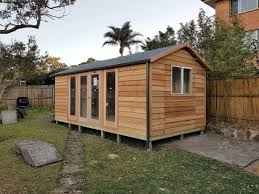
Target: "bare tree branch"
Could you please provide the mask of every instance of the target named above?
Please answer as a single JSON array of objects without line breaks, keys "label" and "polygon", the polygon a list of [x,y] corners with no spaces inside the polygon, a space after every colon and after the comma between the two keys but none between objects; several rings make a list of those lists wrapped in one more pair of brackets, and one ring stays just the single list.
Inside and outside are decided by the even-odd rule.
[{"label": "bare tree branch", "polygon": [[[76,0],[23,0],[25,1],[17,0],[12,0],[7,1],[1,2],[2,6],[0,12],[0,34],[8,34],[20,29],[29,28],[33,28],[38,29],[43,22],[48,20],[44,18],[56,19],[60,19],[68,15],[65,10],[66,7],[73,5]],[[59,12],[62,11],[62,13]]]}]

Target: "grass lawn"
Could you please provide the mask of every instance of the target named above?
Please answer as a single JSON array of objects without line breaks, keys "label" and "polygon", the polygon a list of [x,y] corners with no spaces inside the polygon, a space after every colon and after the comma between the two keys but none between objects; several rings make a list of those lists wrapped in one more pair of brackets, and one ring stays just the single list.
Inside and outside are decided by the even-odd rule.
[{"label": "grass lawn", "polygon": [[14,144],[15,140],[27,138],[37,138],[48,142],[54,144],[60,153],[63,153],[64,146],[67,135],[68,130],[67,128],[50,123],[50,116],[51,110],[43,109],[36,109],[38,110],[33,110],[28,114],[27,118],[14,125],[0,125],[0,137],[10,137],[8,141],[0,142],[0,193],[48,193],[52,190],[57,187],[57,177],[61,162],[42,167],[36,169],[27,165],[20,156],[16,156],[11,150],[11,149]]},{"label": "grass lawn", "polygon": [[[117,144],[108,140],[103,140],[98,137],[87,135],[85,138],[85,147],[84,160],[86,171],[85,189],[86,193],[132,193],[177,193],[181,194],[186,193],[194,194],[199,193],[234,193],[232,194],[242,193],[246,194],[251,193],[259,193],[259,178],[252,175],[236,167],[196,155],[180,151],[158,150],[151,153],[126,146]],[[117,158],[109,154],[116,154]]]},{"label": "grass lawn", "polygon": [[[122,144],[117,144],[109,140],[103,140],[99,137],[82,134],[84,139],[85,144],[84,148],[85,180],[83,184],[84,193],[148,193],[177,193],[181,194],[186,193],[231,193],[235,194],[240,193],[259,193],[259,178],[252,175],[236,167],[213,160],[208,159],[197,155],[179,151],[159,150],[149,153],[145,151]],[[58,187],[57,178],[59,171],[60,163],[57,163],[35,169],[24,163],[20,156],[15,156],[11,150],[15,140],[23,138],[37,138],[54,144],[60,153],[63,153],[64,145],[68,130],[67,128],[50,123],[50,110],[32,110],[26,118],[17,124],[4,126],[0,124],[0,138],[5,137],[10,137],[7,141],[0,142],[0,193],[49,193]]]}]

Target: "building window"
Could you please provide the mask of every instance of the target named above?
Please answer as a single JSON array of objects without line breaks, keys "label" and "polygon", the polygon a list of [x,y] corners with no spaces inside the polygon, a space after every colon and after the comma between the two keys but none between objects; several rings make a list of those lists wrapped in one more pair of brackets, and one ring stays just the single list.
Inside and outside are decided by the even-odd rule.
[{"label": "building window", "polygon": [[233,16],[238,14],[238,0],[231,0],[231,15]]},{"label": "building window", "polygon": [[75,116],[76,114],[76,77],[71,77],[70,80],[70,114],[71,116]]},{"label": "building window", "polygon": [[172,78],[171,80],[172,80],[171,86],[172,90],[172,94],[191,94],[192,90],[192,70],[188,68],[187,68],[172,66],[171,74]]},{"label": "building window", "polygon": [[245,12],[259,8],[259,1],[257,0],[239,0],[238,3],[238,12],[240,13]]},{"label": "building window", "polygon": [[249,31],[247,32],[247,36],[249,43],[253,44],[256,48],[257,47],[259,46],[259,30],[252,30],[254,31]]}]

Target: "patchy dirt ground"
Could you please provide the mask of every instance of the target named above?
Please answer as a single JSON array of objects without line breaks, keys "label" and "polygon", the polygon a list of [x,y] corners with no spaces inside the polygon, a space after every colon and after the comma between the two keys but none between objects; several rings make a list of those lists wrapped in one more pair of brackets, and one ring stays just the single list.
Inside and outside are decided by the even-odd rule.
[{"label": "patchy dirt ground", "polygon": [[64,159],[62,163],[59,179],[59,181],[60,187],[53,192],[56,193],[69,193],[78,194],[83,193],[81,189],[83,184],[84,176],[83,157],[82,159],[83,153],[83,141],[82,134],[78,132],[71,130],[70,130],[68,138],[66,142],[64,155]]}]

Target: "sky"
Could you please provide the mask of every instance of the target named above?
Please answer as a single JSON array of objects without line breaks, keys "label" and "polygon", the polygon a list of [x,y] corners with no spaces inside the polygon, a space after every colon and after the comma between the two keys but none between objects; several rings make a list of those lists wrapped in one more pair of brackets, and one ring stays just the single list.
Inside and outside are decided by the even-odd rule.
[{"label": "sky", "polygon": [[11,42],[15,40],[20,41],[27,41],[29,35],[35,36],[42,53],[48,52],[50,56],[60,57],[61,61],[69,65],[76,65],[87,60],[90,57],[100,60],[119,56],[118,47],[113,47],[109,46],[101,47],[104,41],[103,34],[108,30],[107,26],[111,25],[120,26],[127,21],[131,21],[133,30],[144,35],[143,39],[147,37],[153,37],[160,30],[165,31],[168,25],[172,26],[176,32],[179,28],[179,23],[182,22],[184,23],[196,18],[201,8],[205,10],[207,15],[211,16],[215,14],[214,10],[199,0],[113,0],[77,0],[74,6],[69,9],[69,15],[62,19],[50,20],[46,23],[42,23],[39,30],[31,29],[19,30],[13,33],[6,35],[0,35],[0,40],[7,43]]}]

